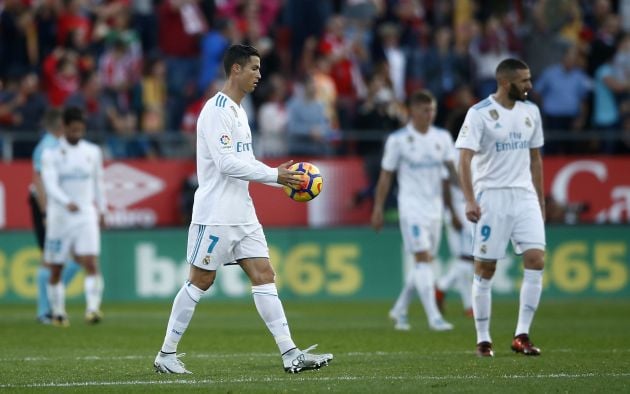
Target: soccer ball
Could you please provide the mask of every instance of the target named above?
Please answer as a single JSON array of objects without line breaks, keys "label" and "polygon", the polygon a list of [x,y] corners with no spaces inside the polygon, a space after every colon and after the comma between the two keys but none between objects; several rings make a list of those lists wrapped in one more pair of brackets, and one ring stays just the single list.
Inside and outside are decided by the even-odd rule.
[{"label": "soccer ball", "polygon": [[290,170],[297,171],[304,173],[303,183],[299,185],[299,189],[285,186],[283,188],[286,194],[292,199],[299,202],[304,202],[312,200],[321,192],[323,185],[323,178],[318,168],[313,164],[306,162],[300,162],[294,164],[289,167]]}]

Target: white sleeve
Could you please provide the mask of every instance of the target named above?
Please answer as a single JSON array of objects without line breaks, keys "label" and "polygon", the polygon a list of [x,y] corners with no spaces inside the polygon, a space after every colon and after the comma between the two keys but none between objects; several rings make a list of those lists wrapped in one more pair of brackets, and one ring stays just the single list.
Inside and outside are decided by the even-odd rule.
[{"label": "white sleeve", "polygon": [[469,149],[477,152],[480,148],[484,125],[479,113],[476,109],[470,108],[467,113],[466,117],[459,133],[455,146],[459,149]]},{"label": "white sleeve", "polygon": [[456,151],[454,147],[454,142],[451,135],[448,131],[445,131],[443,136],[444,140],[444,147],[443,145],[444,153],[444,161],[447,162],[453,162],[455,161],[455,157]]},{"label": "white sleeve", "polygon": [[[236,157],[231,130],[233,126],[233,120],[226,111],[218,109],[207,112],[200,123],[200,132],[204,134],[208,150],[213,160],[222,174],[235,178],[247,181],[267,182],[272,183],[277,182],[278,174],[277,168],[272,168],[257,160],[249,161],[245,161]],[[208,119],[209,115],[213,119]]]},{"label": "white sleeve", "polygon": [[56,201],[64,206],[65,206],[71,202],[70,198],[66,195],[59,185],[59,175],[55,166],[54,157],[54,153],[57,150],[49,149],[45,149],[42,155],[41,173],[43,182],[46,192],[47,198]]},{"label": "white sleeve", "polygon": [[544,137],[543,132],[541,115],[538,106],[533,105],[534,111],[533,119],[534,125],[534,131],[530,140],[530,149],[539,148],[544,145]]},{"label": "white sleeve", "polygon": [[399,150],[394,137],[392,135],[387,138],[384,149],[383,157],[381,162],[381,166],[384,170],[392,172],[396,171],[398,169],[400,158]]},{"label": "white sleeve", "polygon": [[105,193],[104,180],[104,175],[102,154],[100,148],[95,147],[96,156],[95,165],[94,172],[95,170],[95,182],[94,186],[95,188],[94,192],[96,205],[99,213],[105,213],[107,209],[106,197]]}]

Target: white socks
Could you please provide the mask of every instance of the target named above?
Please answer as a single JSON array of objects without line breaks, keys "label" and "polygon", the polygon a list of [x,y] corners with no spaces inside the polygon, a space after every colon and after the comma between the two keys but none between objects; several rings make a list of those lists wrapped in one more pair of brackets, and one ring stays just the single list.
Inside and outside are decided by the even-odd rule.
[{"label": "white socks", "polygon": [[515,335],[523,334],[528,334],[536,310],[539,304],[542,291],[543,270],[537,270],[525,269],[520,294],[520,302],[518,320]]},{"label": "white socks", "polygon": [[56,284],[52,285],[49,282],[46,289],[51,308],[51,312],[53,316],[66,316],[65,303],[65,288],[64,283],[60,281]]},{"label": "white socks", "polygon": [[492,342],[489,331],[491,314],[491,285],[492,281],[488,279],[484,279],[477,275],[475,275],[472,287],[472,305],[474,313],[476,332],[477,330],[477,343],[486,341],[488,342]]},{"label": "white socks", "polygon": [[98,275],[85,276],[84,288],[86,300],[86,312],[95,312],[100,310],[101,302],[102,301],[103,285],[102,277]]},{"label": "white socks", "polygon": [[407,315],[408,313],[409,306],[415,294],[415,290],[414,269],[412,269],[407,273],[404,285],[394,306],[392,309],[396,314],[401,315]]},{"label": "white socks", "polygon": [[275,283],[263,284],[265,285],[252,286],[252,293],[255,305],[259,314],[267,326],[274,338],[281,354],[283,354],[296,347],[291,337],[289,326],[283,308],[282,304],[278,296],[277,289]]},{"label": "white socks", "polygon": [[457,281],[455,283],[455,288],[460,294],[464,311],[472,307],[472,280],[474,273],[474,266],[472,262],[463,260],[459,260],[455,263],[457,268],[456,269],[458,273],[457,277]]},{"label": "white socks", "polygon": [[428,320],[430,324],[436,320],[443,318],[437,307],[435,296],[434,281],[434,277],[432,265],[429,263],[417,263],[412,273],[414,282],[425,311]]},{"label": "white socks", "polygon": [[179,342],[182,336],[186,330],[193,315],[196,306],[205,291],[198,288],[188,281],[184,285],[177,294],[174,300],[170,317],[168,323],[165,338],[161,350],[164,353],[175,353]]}]

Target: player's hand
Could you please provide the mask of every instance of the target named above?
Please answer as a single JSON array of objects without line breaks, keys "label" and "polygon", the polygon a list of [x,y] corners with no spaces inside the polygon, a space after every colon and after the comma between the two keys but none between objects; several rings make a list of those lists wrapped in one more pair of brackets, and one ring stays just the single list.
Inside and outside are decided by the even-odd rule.
[{"label": "player's hand", "polygon": [[298,188],[302,184],[304,180],[304,175],[302,172],[290,170],[289,167],[293,164],[293,160],[284,163],[277,167],[278,173],[277,183],[294,188]]},{"label": "player's hand", "polygon": [[383,226],[384,219],[383,218],[383,211],[380,209],[374,209],[372,213],[371,220],[372,228],[377,232],[381,230]]},{"label": "player's hand", "polygon": [[99,224],[100,228],[105,228],[106,226],[105,215],[101,213],[98,218],[99,220]]},{"label": "player's hand", "polygon": [[75,212],[79,211],[79,207],[75,203],[71,202],[66,205],[67,210],[71,212]]},{"label": "player's hand", "polygon": [[481,211],[480,207],[475,200],[471,202],[466,202],[466,206],[465,211],[467,219],[474,223],[477,223],[481,216]]},{"label": "player's hand", "polygon": [[451,223],[453,227],[456,231],[460,231],[462,230],[463,226],[457,215],[456,216],[453,212],[451,215]]}]

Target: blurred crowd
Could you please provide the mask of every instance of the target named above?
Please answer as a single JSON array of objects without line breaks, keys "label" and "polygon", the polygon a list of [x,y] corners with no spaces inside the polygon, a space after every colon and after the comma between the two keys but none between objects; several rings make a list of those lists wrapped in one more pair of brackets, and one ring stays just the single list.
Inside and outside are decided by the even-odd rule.
[{"label": "blurred crowd", "polygon": [[[494,70],[499,61],[512,55],[529,63],[535,83],[531,98],[539,104],[545,121],[548,154],[594,153],[630,153],[630,0],[164,0],[0,0],[0,130],[24,133],[39,133],[45,108],[74,104],[86,110],[92,136],[103,142],[111,158],[152,157],[163,155],[159,135],[175,133],[194,141],[196,117],[207,98],[223,86],[222,54],[231,43],[253,44],[261,53],[263,79],[259,87],[244,104],[249,114],[259,156],[359,154],[369,158],[380,155],[383,137],[406,122],[405,97],[416,88],[427,88],[438,98],[437,124],[456,134],[469,106],[495,90]],[[14,157],[29,157],[31,149],[16,150]]]}]

